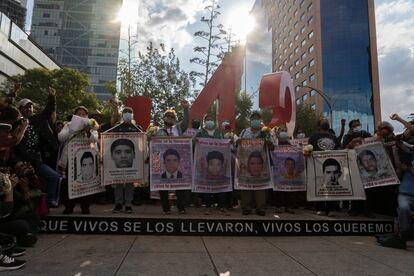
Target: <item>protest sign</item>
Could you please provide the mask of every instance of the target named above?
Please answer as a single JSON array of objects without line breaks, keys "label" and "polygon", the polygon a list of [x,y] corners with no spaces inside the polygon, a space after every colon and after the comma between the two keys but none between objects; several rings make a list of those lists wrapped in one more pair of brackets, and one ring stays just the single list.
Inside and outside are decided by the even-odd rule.
[{"label": "protest sign", "polygon": [[276,146],[272,154],[272,158],[274,166],[272,171],[273,173],[274,190],[277,191],[306,191],[305,174],[305,165],[304,158],[302,150],[294,146]]}]

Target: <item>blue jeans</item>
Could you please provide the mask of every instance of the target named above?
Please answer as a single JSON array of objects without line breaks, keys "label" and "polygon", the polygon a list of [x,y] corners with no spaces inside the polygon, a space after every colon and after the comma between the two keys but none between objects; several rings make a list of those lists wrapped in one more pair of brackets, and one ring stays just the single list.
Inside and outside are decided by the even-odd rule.
[{"label": "blue jeans", "polygon": [[414,212],[414,196],[412,196],[404,194],[399,194],[398,199],[398,213],[399,231],[402,238],[406,240],[411,237],[413,236],[414,229],[413,225],[413,220],[412,216]]},{"label": "blue jeans", "polygon": [[58,205],[60,188],[60,177],[58,173],[47,165],[45,164],[41,164],[38,168],[37,173],[45,180],[46,184],[47,202],[52,205],[56,206]]}]

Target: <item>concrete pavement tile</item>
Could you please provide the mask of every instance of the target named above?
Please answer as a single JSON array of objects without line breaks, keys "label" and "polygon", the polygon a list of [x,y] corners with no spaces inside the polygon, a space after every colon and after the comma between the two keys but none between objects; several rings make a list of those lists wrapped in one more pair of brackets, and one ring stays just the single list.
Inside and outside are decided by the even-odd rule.
[{"label": "concrete pavement tile", "polygon": [[336,275],[340,276],[347,275],[356,275],[354,276],[362,275],[385,276],[394,275],[392,276],[407,275],[399,271],[365,257],[356,253],[343,250],[344,251],[328,252],[301,252],[297,251],[289,253],[292,257],[311,270],[317,275],[321,276],[324,275],[331,276]]},{"label": "concrete pavement tile", "polygon": [[379,246],[374,236],[334,236],[330,237],[322,237],[322,239],[329,241],[349,250],[354,251],[374,251],[378,250]]},{"label": "concrete pavement tile", "polygon": [[282,253],[276,251],[272,253],[240,253],[236,252],[222,253],[212,253],[211,255],[219,273],[230,272],[230,276],[244,276],[249,275],[272,276],[276,275],[281,276],[287,275],[291,276],[302,275],[313,275],[310,271]]},{"label": "concrete pavement tile", "polygon": [[44,252],[40,252],[30,261],[26,265],[24,269],[14,272],[10,272],[10,275],[82,275],[97,275],[101,276],[106,275],[113,275],[135,239],[133,236],[102,236],[96,235],[92,236],[86,235],[71,235],[57,245]]},{"label": "concrete pavement tile", "polygon": [[124,276],[133,275],[158,276],[162,275],[175,276],[175,275],[180,276],[203,276],[216,275],[214,268],[207,253],[142,253],[130,252],[125,259],[117,274],[115,275]]},{"label": "concrete pavement tile", "polygon": [[308,252],[309,251],[336,251],[341,249],[341,246],[329,241],[321,239],[320,237],[265,237],[264,239],[278,248],[282,250],[287,252],[296,251]]},{"label": "concrete pavement tile", "polygon": [[46,251],[69,236],[70,235],[58,234],[39,234],[37,243],[36,243],[34,247],[28,248],[26,248],[26,254],[24,258],[27,260],[29,260],[38,255],[42,252]]},{"label": "concrete pavement tile", "polygon": [[414,275],[414,253],[406,250],[393,249],[381,247],[376,251],[364,252],[360,252],[360,254],[372,259],[376,260],[376,261],[394,268],[397,270],[407,273],[409,275]]},{"label": "concrete pavement tile", "polygon": [[204,253],[205,249],[201,237],[181,236],[138,236],[134,244],[131,249],[131,252],[146,253],[189,253],[193,252]]},{"label": "concrete pavement tile", "polygon": [[271,245],[267,242],[261,237],[203,237],[203,239],[209,252],[220,253],[236,252],[240,253],[261,252],[273,252],[277,250]]}]

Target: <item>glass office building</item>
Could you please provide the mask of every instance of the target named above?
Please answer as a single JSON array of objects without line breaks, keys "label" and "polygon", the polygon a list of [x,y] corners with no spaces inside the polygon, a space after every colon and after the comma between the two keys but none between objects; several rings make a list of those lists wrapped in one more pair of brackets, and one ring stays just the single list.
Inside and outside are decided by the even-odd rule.
[{"label": "glass office building", "polygon": [[[333,126],[335,131],[339,131],[341,119],[351,120],[357,118],[361,120],[364,129],[373,132],[375,123],[381,120],[379,92],[378,62],[376,40],[374,0],[281,0],[274,1],[266,0],[271,18],[268,25],[272,28],[273,60],[273,71],[289,71],[294,81],[297,104],[304,103],[308,104],[319,113],[329,118],[331,117],[328,101],[332,107]],[[326,95],[327,101],[323,100],[322,94]]]},{"label": "glass office building", "polygon": [[57,69],[61,67],[41,48],[35,43],[31,39],[21,28],[14,23],[4,14],[0,12],[0,83],[4,82],[9,77],[20,74],[24,74],[25,70],[42,67],[49,69]]},{"label": "glass office building", "polygon": [[109,99],[112,95],[105,89],[105,83],[109,81],[116,82],[117,78],[117,70],[120,35],[120,23],[113,22],[122,4],[122,0],[35,0],[34,3],[31,34],[33,38],[53,56],[61,64],[78,70],[88,75],[90,82],[90,91],[96,93],[99,99]]}]

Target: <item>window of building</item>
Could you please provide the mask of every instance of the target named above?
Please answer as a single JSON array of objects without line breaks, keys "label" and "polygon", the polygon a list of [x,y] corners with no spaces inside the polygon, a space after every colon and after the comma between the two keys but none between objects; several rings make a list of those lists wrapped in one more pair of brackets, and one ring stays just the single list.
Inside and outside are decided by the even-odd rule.
[{"label": "window of building", "polygon": [[309,11],[312,9],[313,5],[313,3],[310,3],[310,4],[307,9]]},{"label": "window of building", "polygon": [[287,60],[284,60],[283,65],[286,65],[287,64]]},{"label": "window of building", "polygon": [[289,71],[292,72],[293,68],[293,65],[289,67]]},{"label": "window of building", "polygon": [[316,104],[313,104],[310,106],[312,110],[316,110]]},{"label": "window of building", "polygon": [[298,71],[295,75],[295,79],[298,79],[300,75],[300,73]]},{"label": "window of building", "polygon": [[307,53],[305,52],[304,52],[301,57],[303,61],[307,56]]},{"label": "window of building", "polygon": [[300,18],[300,19],[302,22],[305,18],[305,12],[303,12]]},{"label": "window of building", "polygon": [[300,5],[301,9],[304,4],[305,0],[301,0]]},{"label": "window of building", "polygon": [[297,34],[294,39],[295,39],[296,42],[299,38],[299,34]]},{"label": "window of building", "polygon": [[291,59],[292,59],[293,55],[293,53],[291,53],[288,58]]},{"label": "window of building", "polygon": [[312,15],[308,20],[308,25],[311,25],[313,22],[314,18]]},{"label": "window of building", "polygon": [[315,62],[313,58],[309,63],[309,67],[310,67],[314,66]]},{"label": "window of building", "polygon": [[302,48],[306,43],[306,39],[305,39],[303,40],[302,40],[301,44]]},{"label": "window of building", "polygon": [[282,69],[282,65],[279,66],[279,71],[283,70]]},{"label": "window of building", "polygon": [[303,95],[302,98],[303,101],[306,101],[308,98],[309,97],[307,93]]},{"label": "window of building", "polygon": [[48,30],[45,30],[44,33],[45,36],[49,35],[48,34]]},{"label": "window of building", "polygon": [[308,35],[309,40],[310,39],[314,36],[314,32],[312,30]]},{"label": "window of building", "polygon": [[283,52],[285,55],[287,52],[287,48],[285,48]]},{"label": "window of building", "polygon": [[300,62],[299,59],[295,61],[295,66],[298,66]]},{"label": "window of building", "polygon": [[289,44],[289,48],[291,48],[293,44],[293,42],[290,42]]},{"label": "window of building", "polygon": [[50,13],[43,13],[43,18],[50,18]]},{"label": "window of building", "polygon": [[299,51],[299,47],[296,47],[294,51],[294,52],[296,55]]},{"label": "window of building", "polygon": [[310,92],[310,96],[312,97],[316,95],[316,92],[313,88]]},{"label": "window of building", "polygon": [[312,81],[314,81],[316,78],[315,74],[313,74],[309,76],[309,80]]},{"label": "window of building", "polygon": [[307,66],[304,66],[301,71],[303,72],[301,73],[305,73],[307,70]]},{"label": "window of building", "polygon": [[296,105],[299,105],[301,103],[301,99],[299,98],[297,98],[296,101]]},{"label": "window of building", "polygon": [[308,84],[307,80],[305,80],[302,82],[302,86],[306,86]]},{"label": "window of building", "polygon": [[295,92],[299,92],[301,87],[300,86],[296,86],[295,88]]},{"label": "window of building", "polygon": [[309,53],[312,53],[314,50],[314,45],[313,45],[309,47]]},{"label": "window of building", "polygon": [[298,26],[298,22],[297,20],[294,24],[294,25],[295,30]]}]

